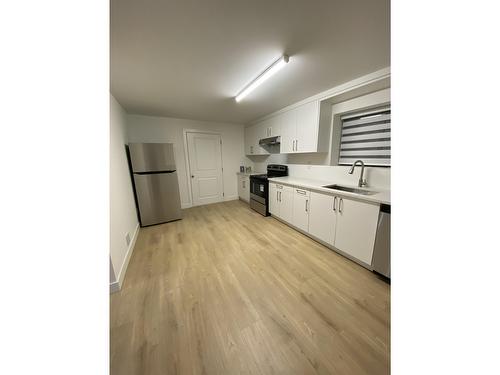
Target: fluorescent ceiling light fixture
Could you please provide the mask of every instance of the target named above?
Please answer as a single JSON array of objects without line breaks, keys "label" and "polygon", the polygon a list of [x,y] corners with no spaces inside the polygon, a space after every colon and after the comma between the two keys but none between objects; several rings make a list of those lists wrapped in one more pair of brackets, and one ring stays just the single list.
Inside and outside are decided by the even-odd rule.
[{"label": "fluorescent ceiling light fixture", "polygon": [[236,102],[240,101],[256,88],[280,70],[287,64],[289,60],[289,56],[285,55],[281,57],[270,66],[261,74],[243,89],[235,98]]}]

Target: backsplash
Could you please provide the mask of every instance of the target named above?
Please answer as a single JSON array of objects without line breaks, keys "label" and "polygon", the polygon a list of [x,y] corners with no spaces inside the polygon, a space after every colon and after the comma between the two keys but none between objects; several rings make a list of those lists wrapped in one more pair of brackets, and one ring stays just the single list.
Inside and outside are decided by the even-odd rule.
[{"label": "backsplash", "polygon": [[[286,164],[289,168],[289,175],[300,178],[304,178],[348,185],[357,185],[360,173],[360,167],[356,167],[353,175],[347,174],[351,166],[334,166],[328,165],[328,154],[324,153],[319,153],[315,154],[298,154],[292,155],[282,154],[278,154],[259,156],[251,156],[248,160],[247,165],[251,165],[254,171],[265,173],[268,164]],[[385,167],[365,167],[365,177],[368,183],[368,187],[386,189],[390,189],[390,174],[391,168]]]}]

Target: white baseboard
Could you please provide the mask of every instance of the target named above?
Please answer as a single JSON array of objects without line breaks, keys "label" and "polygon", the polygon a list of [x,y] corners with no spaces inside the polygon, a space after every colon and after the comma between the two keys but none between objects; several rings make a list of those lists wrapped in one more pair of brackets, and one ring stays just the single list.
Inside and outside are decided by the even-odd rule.
[{"label": "white baseboard", "polygon": [[193,207],[192,204],[193,203],[181,203],[181,209],[184,209]]},{"label": "white baseboard", "polygon": [[135,230],[128,248],[122,265],[120,270],[116,281],[110,284],[110,293],[118,292],[121,288],[131,256],[133,252],[138,235],[139,231],[139,223],[138,223]]},{"label": "white baseboard", "polygon": [[234,195],[230,196],[226,196],[224,197],[224,201],[238,200],[239,198],[239,196],[237,195]]}]

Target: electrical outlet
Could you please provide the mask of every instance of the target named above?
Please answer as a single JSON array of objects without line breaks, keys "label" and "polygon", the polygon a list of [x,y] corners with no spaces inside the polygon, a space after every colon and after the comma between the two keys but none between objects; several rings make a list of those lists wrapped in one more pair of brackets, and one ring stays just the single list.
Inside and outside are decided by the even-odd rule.
[{"label": "electrical outlet", "polygon": [[127,245],[128,247],[130,244],[130,235],[128,232],[125,237]]}]

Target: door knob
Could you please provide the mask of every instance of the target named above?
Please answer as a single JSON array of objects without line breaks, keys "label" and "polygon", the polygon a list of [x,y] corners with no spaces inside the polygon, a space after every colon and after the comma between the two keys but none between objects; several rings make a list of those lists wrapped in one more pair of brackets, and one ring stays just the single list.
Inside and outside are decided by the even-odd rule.
[{"label": "door knob", "polygon": [[191,178],[194,178],[194,175],[191,175]]}]

